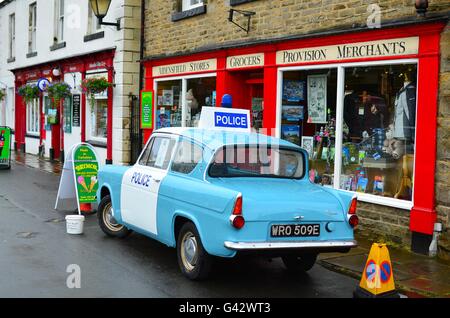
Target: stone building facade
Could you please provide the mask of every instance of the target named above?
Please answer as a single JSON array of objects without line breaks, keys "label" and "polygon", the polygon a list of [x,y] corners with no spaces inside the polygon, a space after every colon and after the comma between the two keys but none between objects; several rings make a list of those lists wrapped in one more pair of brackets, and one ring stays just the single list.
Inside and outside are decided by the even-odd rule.
[{"label": "stone building facade", "polygon": [[[436,48],[440,56],[438,74],[438,90],[435,121],[436,129],[432,128],[436,140],[430,140],[436,153],[434,163],[422,163],[421,175],[427,175],[428,184],[434,189],[428,201],[429,211],[436,211],[436,222],[442,223],[443,229],[439,242],[439,254],[444,257],[449,257],[450,249],[450,84],[450,26],[448,22],[450,4],[448,0],[430,0],[425,17],[419,17],[413,1],[393,0],[370,1],[362,0],[339,1],[335,0],[286,0],[280,1],[258,0],[215,0],[193,1],[197,5],[187,8],[184,1],[146,0],[145,17],[145,38],[144,65],[146,72],[144,82],[147,90],[154,90],[156,96],[163,79],[157,68],[163,65],[176,66],[190,60],[209,60],[217,57],[217,65],[214,69],[217,79],[217,101],[227,81],[235,80],[234,75],[225,75],[221,81],[223,69],[228,69],[224,61],[232,55],[242,56],[246,53],[263,52],[265,56],[264,79],[264,106],[277,104],[277,89],[267,89],[266,76],[273,76],[276,83],[276,74],[271,74],[276,56],[270,53],[272,46],[291,48],[298,47],[322,47],[320,38],[325,38],[324,43],[335,41],[346,42],[347,33],[352,43],[368,41],[373,33],[373,39],[387,37],[389,32],[396,33],[396,28],[403,30],[403,34],[410,34],[428,23],[440,23]],[[358,212],[361,222],[358,232],[362,235],[379,236],[391,242],[406,246],[417,245],[413,250],[425,253],[432,238],[429,224],[426,236],[412,234],[411,206],[406,208],[400,204],[379,204],[370,199],[359,202]],[[248,20],[245,10],[251,13],[248,33],[229,21],[230,9],[240,10],[245,12],[234,12],[233,21],[246,29]],[[189,92],[189,77],[175,72],[171,78],[179,76]],[[420,190],[420,186],[413,182],[416,191]],[[246,79],[247,82],[257,83],[255,79]],[[419,198],[420,194],[416,192],[414,197]]]}]

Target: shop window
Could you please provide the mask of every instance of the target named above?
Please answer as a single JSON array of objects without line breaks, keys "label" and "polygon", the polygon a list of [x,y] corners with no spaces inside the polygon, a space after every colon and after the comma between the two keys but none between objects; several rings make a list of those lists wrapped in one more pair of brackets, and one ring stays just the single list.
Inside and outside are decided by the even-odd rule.
[{"label": "shop window", "polygon": [[91,110],[91,131],[90,131],[92,139],[107,139],[107,116],[108,100],[103,98],[96,98],[95,101],[94,106]]},{"label": "shop window", "polygon": [[203,150],[200,146],[196,145],[191,142],[186,140],[180,141],[172,163],[171,170],[177,172],[185,174],[191,173],[202,159]]},{"label": "shop window", "polygon": [[309,153],[310,169],[309,175],[312,182],[328,186],[332,186],[332,176],[334,172],[335,137],[336,109],[336,99],[337,69],[321,69],[319,70],[297,71],[289,71],[283,73],[283,88],[281,112],[281,138],[303,147]]},{"label": "shop window", "polygon": [[[282,97],[280,113],[281,121],[280,133],[281,137],[303,147],[308,152],[310,164],[309,179],[315,183],[357,193],[359,199],[402,207],[407,206],[412,199],[413,187],[413,172],[415,148],[416,90],[417,66],[412,62],[408,64],[390,64],[370,63],[365,66],[359,64],[338,66],[338,68],[306,70],[299,68],[283,72]],[[338,87],[342,87],[342,91],[338,91]],[[391,199],[401,199],[395,202]]]},{"label": "shop window", "polygon": [[414,157],[416,106],[416,65],[391,65],[389,66],[359,67],[345,68],[345,75],[344,122],[342,153],[342,172],[340,176],[340,188],[347,190],[406,200],[412,200],[413,181],[412,177]]},{"label": "shop window", "polygon": [[188,79],[187,83],[185,99],[186,111],[186,126],[191,127],[197,127],[200,119],[201,110],[203,106],[215,106],[216,102],[216,77],[202,77],[200,78]]},{"label": "shop window", "polygon": [[172,80],[170,81],[164,81],[158,82],[157,86],[156,115],[156,129],[168,127],[182,127],[182,113],[181,98],[182,80]]},{"label": "shop window", "polygon": [[37,9],[37,5],[35,1],[34,3],[30,4],[29,9],[29,19],[28,24],[29,28],[28,37],[28,53],[32,53],[36,52],[36,33]]},{"label": "shop window", "polygon": [[194,17],[199,15],[206,14],[206,6],[203,0],[178,0],[174,7],[175,11],[171,17],[172,22]]},{"label": "shop window", "polygon": [[[216,77],[195,77],[197,78],[163,81],[156,81],[157,90],[156,107],[155,119],[156,117],[156,129],[167,127],[196,127],[199,121],[201,110],[203,106],[216,106]],[[182,98],[184,95],[184,103]]]},{"label": "shop window", "polygon": [[34,135],[38,135],[40,126],[39,123],[40,123],[39,108],[39,99],[33,99],[33,100],[27,103],[26,106],[26,122],[27,134]]}]

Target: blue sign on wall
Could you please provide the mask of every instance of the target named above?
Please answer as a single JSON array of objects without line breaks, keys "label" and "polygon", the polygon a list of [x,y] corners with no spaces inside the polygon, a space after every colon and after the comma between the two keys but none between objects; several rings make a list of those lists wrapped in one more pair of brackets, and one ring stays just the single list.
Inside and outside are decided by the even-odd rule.
[{"label": "blue sign on wall", "polygon": [[249,123],[248,122],[248,118],[246,114],[231,113],[219,112],[215,112],[214,115],[214,121],[215,127],[241,128],[248,128]]}]

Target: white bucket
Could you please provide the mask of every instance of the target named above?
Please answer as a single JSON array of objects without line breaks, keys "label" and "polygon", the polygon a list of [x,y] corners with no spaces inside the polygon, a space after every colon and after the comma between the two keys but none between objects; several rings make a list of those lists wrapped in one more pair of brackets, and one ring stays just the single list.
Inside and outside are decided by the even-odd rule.
[{"label": "white bucket", "polygon": [[83,232],[84,223],[85,217],[81,215],[68,215],[65,217],[66,221],[66,230],[68,234],[82,234]]}]

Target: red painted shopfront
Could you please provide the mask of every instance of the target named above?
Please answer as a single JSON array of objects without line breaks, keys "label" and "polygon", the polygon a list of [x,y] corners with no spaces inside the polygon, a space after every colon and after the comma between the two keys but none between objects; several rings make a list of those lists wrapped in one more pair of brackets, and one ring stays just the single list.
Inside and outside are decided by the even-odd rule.
[{"label": "red painted shopfront", "polygon": [[[178,90],[174,94],[169,88],[180,83],[182,91],[179,95],[180,99],[190,94],[189,81],[197,76],[203,76],[197,83],[205,82],[204,78],[209,76],[215,80],[215,89],[212,95],[215,100],[210,106],[220,106],[220,100],[224,94],[231,94],[233,98],[233,107],[251,109],[254,98],[263,100],[262,115],[262,128],[269,129],[267,133],[279,136],[282,122],[281,108],[284,101],[283,80],[291,75],[286,73],[292,68],[302,77],[301,72],[313,74],[314,69],[327,69],[329,78],[336,78],[336,85],[330,87],[337,91],[331,98],[337,99],[336,118],[338,124],[343,122],[343,102],[339,102],[339,98],[344,99],[344,91],[348,86],[344,76],[350,77],[352,72],[374,72],[384,67],[387,75],[390,70],[406,79],[406,70],[412,71],[417,78],[416,93],[415,131],[413,180],[414,190],[407,204],[397,204],[396,198],[387,198],[382,204],[410,209],[410,231],[431,236],[436,219],[435,202],[436,123],[440,51],[439,47],[440,35],[445,24],[440,22],[427,23],[322,36],[312,36],[305,38],[271,41],[264,44],[256,44],[224,49],[211,50],[187,55],[148,59],[143,62],[145,69],[145,90],[154,92],[154,118],[160,115],[168,110],[173,113],[175,108],[164,107],[164,112],[159,105],[169,105],[176,102]],[[150,136],[152,128],[144,131],[145,141]],[[165,104],[163,96],[158,96],[167,93],[169,102]],[[368,202],[378,203],[377,197],[373,200],[369,198]],[[334,51],[339,58],[333,58]],[[397,80],[392,77],[391,83]],[[363,68],[366,63],[369,67]]]},{"label": "red painted shopfront", "polygon": [[[81,74],[81,80],[85,79],[87,74],[99,70],[103,70],[106,75],[109,82],[113,83],[114,71],[113,64],[114,50],[109,50],[98,53],[68,58],[23,68],[12,70],[15,75],[15,84],[16,88],[20,87],[28,83],[34,83],[41,78],[46,78],[51,82],[59,82],[64,80],[64,75],[70,73],[77,73]],[[43,94],[40,94],[38,105],[39,109],[39,130],[38,134],[31,136],[27,133],[27,108],[23,98],[16,93],[15,100],[16,109],[15,114],[15,148],[25,152],[27,148],[27,139],[31,137],[39,139],[39,143],[40,151],[46,136]],[[64,116],[61,103],[57,108],[58,124],[51,124],[51,142],[50,157],[56,159],[64,159],[64,147],[65,145],[63,128]],[[107,162],[112,163],[112,134],[113,102],[113,88],[109,87],[107,93],[108,97],[107,104],[107,140],[106,145],[107,151]],[[80,108],[80,124],[81,128],[78,142],[86,142],[86,95],[80,91],[79,87],[71,89],[79,90],[81,95]]]}]

